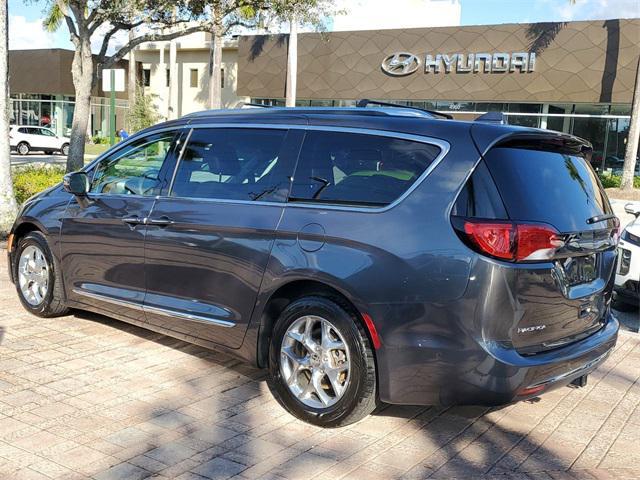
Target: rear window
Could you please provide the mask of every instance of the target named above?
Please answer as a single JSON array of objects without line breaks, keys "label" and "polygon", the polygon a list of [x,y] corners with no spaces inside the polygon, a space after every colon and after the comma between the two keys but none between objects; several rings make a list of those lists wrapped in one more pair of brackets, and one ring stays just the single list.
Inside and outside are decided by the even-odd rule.
[{"label": "rear window", "polygon": [[296,201],[373,206],[385,206],[396,200],[412,186],[438,156],[440,148],[435,145],[390,137],[352,133],[312,131],[307,133],[300,155],[289,201]]},{"label": "rear window", "polygon": [[610,214],[611,210],[593,170],[582,156],[567,153],[519,148],[498,147],[490,150],[485,159],[488,168],[499,190],[509,217],[517,221],[538,221],[550,224],[562,232],[571,232],[602,228],[602,223],[591,226],[587,224],[587,219],[604,214]]}]

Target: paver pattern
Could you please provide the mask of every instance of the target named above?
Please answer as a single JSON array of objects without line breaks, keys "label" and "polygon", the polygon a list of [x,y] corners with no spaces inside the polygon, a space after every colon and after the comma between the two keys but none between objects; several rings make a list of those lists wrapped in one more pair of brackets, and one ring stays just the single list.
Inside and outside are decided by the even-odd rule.
[{"label": "paver pattern", "polygon": [[200,479],[386,479],[458,478],[520,480],[640,478],[640,335],[622,331],[616,350],[582,389],[562,388],[542,396],[538,401],[494,409],[473,406],[451,408],[390,406],[349,428],[324,430],[299,422],[278,405],[267,390],[262,372],[223,355],[104,317],[83,313],[52,320],[39,319],[23,311],[7,276],[4,251],[0,252],[0,479]]}]

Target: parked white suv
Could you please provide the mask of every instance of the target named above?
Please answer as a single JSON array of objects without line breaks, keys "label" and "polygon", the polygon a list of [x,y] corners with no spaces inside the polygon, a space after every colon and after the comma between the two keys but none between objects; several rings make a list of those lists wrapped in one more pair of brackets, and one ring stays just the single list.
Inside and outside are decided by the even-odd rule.
[{"label": "parked white suv", "polygon": [[625,211],[630,214],[635,215],[635,220],[625,227],[619,243],[619,253],[615,284],[615,288],[616,298],[625,303],[637,305],[640,304],[640,204],[629,203],[625,207]]},{"label": "parked white suv", "polygon": [[12,125],[10,128],[9,139],[11,149],[22,155],[26,155],[32,151],[42,151],[47,154],[60,153],[66,156],[69,152],[69,147],[70,139],[66,137],[59,137],[51,130],[45,127]]}]

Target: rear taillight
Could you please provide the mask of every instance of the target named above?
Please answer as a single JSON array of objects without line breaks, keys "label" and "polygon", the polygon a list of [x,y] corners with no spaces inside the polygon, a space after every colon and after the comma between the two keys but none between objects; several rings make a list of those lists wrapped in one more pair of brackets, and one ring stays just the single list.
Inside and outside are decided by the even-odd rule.
[{"label": "rear taillight", "polygon": [[553,258],[558,249],[564,246],[564,241],[556,229],[548,225],[513,222],[462,220],[463,224],[462,231],[468,243],[478,252],[496,258],[511,261],[543,261]]}]

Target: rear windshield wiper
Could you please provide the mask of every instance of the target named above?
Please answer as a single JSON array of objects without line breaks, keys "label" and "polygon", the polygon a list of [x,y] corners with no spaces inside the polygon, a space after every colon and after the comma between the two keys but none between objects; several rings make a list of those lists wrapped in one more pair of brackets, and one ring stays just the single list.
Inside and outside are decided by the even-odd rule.
[{"label": "rear windshield wiper", "polygon": [[617,216],[614,214],[605,214],[601,215],[597,215],[590,218],[586,220],[587,225],[588,224],[592,224],[612,219],[617,219]]}]

